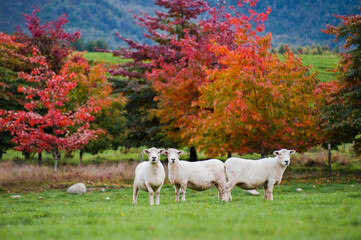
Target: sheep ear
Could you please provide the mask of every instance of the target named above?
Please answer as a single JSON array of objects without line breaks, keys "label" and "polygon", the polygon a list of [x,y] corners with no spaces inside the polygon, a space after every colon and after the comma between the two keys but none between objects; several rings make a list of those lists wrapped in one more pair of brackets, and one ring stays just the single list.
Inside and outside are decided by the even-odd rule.
[{"label": "sheep ear", "polygon": [[294,154],[295,153],[297,152],[294,150],[290,150],[290,155]]},{"label": "sheep ear", "polygon": [[143,151],[145,154],[149,154],[149,150],[148,149],[144,149]]},{"label": "sheep ear", "polygon": [[160,152],[158,153],[163,154],[165,153],[165,149],[160,149]]},{"label": "sheep ear", "polygon": [[180,150],[176,153],[178,153],[178,155],[180,155],[184,153],[184,151]]},{"label": "sheep ear", "polygon": [[280,155],[279,151],[274,151],[273,154],[277,156]]}]

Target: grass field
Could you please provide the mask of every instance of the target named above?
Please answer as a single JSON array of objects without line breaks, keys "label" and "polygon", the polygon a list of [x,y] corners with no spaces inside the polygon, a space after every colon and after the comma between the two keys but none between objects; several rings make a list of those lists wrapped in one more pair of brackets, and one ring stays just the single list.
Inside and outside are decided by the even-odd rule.
[{"label": "grass field", "polygon": [[330,72],[327,71],[327,68],[331,70],[335,68],[338,62],[338,56],[336,55],[331,54],[327,55],[301,55],[301,58],[304,65],[312,65],[315,67],[309,71],[311,72],[309,73],[314,73],[316,70],[318,73],[318,78],[323,82],[327,82],[332,80],[336,78],[336,73]]},{"label": "grass field", "polygon": [[[318,77],[322,82],[326,82],[335,79],[336,73],[328,72],[327,69],[334,69],[338,62],[338,56],[333,54],[328,54],[326,55],[300,55],[301,58],[304,65],[314,65],[314,68],[310,70],[310,73],[318,72]],[[84,56],[90,61],[94,61],[108,63],[122,63],[128,60],[123,60],[118,57],[112,57],[112,53],[94,52],[85,52]]]},{"label": "grass field", "polygon": [[[244,191],[237,188],[232,191],[234,202],[224,203],[217,201],[217,193],[215,189],[202,192],[187,190],[187,202],[174,203],[174,191],[171,185],[165,185],[161,192],[161,206],[148,206],[148,195],[144,192],[139,192],[138,206],[132,206],[132,188],[112,189],[89,191],[84,195],[69,195],[65,191],[54,190],[36,193],[22,194],[21,198],[11,198],[11,194],[0,194],[0,239],[104,239],[255,239],[328,239],[361,239],[361,184],[332,184],[318,185],[293,182],[274,187],[274,202],[263,200],[263,190],[260,191],[261,196],[254,196],[246,195]],[[301,188],[301,193],[295,190]]]}]

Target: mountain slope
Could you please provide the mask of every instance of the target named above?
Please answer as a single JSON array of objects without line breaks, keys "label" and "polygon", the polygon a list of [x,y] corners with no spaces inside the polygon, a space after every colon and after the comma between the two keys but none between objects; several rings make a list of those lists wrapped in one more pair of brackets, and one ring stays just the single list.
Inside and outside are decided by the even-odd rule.
[{"label": "mountain slope", "polygon": [[[40,10],[39,15],[42,21],[49,21],[53,20],[64,12],[69,16],[69,22],[66,26],[66,31],[72,31],[77,30],[81,31],[85,41],[103,38],[114,48],[121,44],[114,34],[118,32],[122,35],[140,42],[146,41],[143,35],[143,29],[135,24],[133,15],[142,11],[150,14],[154,13],[155,7],[152,0],[91,0],[83,1],[61,0],[1,0],[0,17],[0,31],[12,33],[17,25],[24,27],[24,20],[22,13],[30,13],[32,5],[37,5]],[[336,46],[332,41],[332,37],[323,34],[319,29],[324,29],[327,23],[337,24],[338,20],[332,16],[333,13],[342,15],[359,13],[358,7],[361,3],[359,0],[268,0],[259,2],[257,9],[262,10],[267,6],[271,6],[272,12],[265,25],[267,32],[272,32],[273,38],[273,45],[276,46],[281,43],[286,43],[292,46],[318,44],[327,44],[332,47]],[[218,0],[210,0],[211,4],[215,4]],[[237,1],[231,0],[227,3],[236,3]]]}]

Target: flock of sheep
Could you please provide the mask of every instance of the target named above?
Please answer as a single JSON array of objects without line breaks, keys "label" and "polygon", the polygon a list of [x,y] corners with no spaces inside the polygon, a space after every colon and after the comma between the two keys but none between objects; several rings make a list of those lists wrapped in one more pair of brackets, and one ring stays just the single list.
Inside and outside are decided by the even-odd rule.
[{"label": "flock of sheep", "polygon": [[148,155],[148,161],[142,162],[136,167],[133,189],[133,204],[137,205],[137,198],[139,189],[149,192],[149,204],[154,206],[154,191],[156,194],[156,205],[159,205],[160,192],[164,182],[165,176],[165,171],[160,159],[161,154],[167,155],[169,172],[168,176],[170,183],[174,185],[176,196],[175,201],[179,202],[179,194],[181,194],[181,200],[185,202],[186,187],[200,191],[208,189],[214,186],[218,189],[218,199],[227,202],[232,200],[231,191],[235,186],[245,189],[255,189],[263,186],[265,190],[264,200],[273,200],[273,187],[281,182],[284,171],[290,163],[290,155],[294,154],[296,150],[290,150],[284,149],[272,152],[276,157],[257,160],[248,160],[234,157],[227,159],[224,163],[216,159],[194,162],[183,161],[178,158],[185,152],[172,148],[168,150],[153,148],[143,150],[143,152]]}]

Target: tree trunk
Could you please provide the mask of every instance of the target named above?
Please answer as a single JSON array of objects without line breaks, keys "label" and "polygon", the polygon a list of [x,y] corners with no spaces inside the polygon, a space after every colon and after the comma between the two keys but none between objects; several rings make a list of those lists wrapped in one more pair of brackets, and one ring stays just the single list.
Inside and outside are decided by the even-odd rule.
[{"label": "tree trunk", "polygon": [[30,153],[28,152],[23,152],[25,158],[25,162],[26,161],[30,159]]},{"label": "tree trunk", "polygon": [[265,149],[261,148],[261,158],[265,158],[266,156],[264,152],[264,150]]},{"label": "tree trunk", "polygon": [[232,157],[232,154],[229,150],[227,153],[227,159]]},{"label": "tree trunk", "polygon": [[331,157],[331,145],[332,144],[328,143],[328,159],[329,173],[330,177],[332,176],[332,172]]},{"label": "tree trunk", "polygon": [[3,150],[1,146],[0,148],[0,160],[2,160],[3,154]]},{"label": "tree trunk", "polygon": [[82,161],[83,153],[83,149],[80,149],[79,156],[79,166],[82,166]]},{"label": "tree trunk", "polygon": [[57,172],[58,156],[58,152],[55,148],[55,150],[53,150],[53,156],[55,161],[54,166],[54,172]]},{"label": "tree trunk", "polygon": [[194,146],[193,145],[190,149],[190,156],[189,161],[198,161],[197,154],[196,150]]},{"label": "tree trunk", "polygon": [[38,165],[42,165],[42,153],[40,153],[42,152],[38,153]]}]

